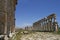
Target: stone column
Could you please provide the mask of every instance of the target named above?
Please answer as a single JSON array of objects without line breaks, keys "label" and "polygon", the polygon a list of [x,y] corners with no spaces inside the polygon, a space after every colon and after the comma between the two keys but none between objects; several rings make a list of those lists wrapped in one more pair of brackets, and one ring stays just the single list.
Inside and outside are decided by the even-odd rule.
[{"label": "stone column", "polygon": [[42,30],[43,32],[43,22],[41,20],[41,24]]},{"label": "stone column", "polygon": [[44,32],[44,22],[42,20],[42,28]]},{"label": "stone column", "polygon": [[42,31],[41,21],[40,24],[40,31]]},{"label": "stone column", "polygon": [[52,32],[52,17],[50,20],[50,29]]},{"label": "stone column", "polygon": [[38,22],[38,28],[40,31],[40,22]]},{"label": "stone column", "polygon": [[41,22],[39,20],[39,29],[41,32]]},{"label": "stone column", "polygon": [[43,26],[42,24],[43,30],[44,32],[44,20],[43,22]]},{"label": "stone column", "polygon": [[49,23],[50,27],[50,31],[52,31],[53,27],[52,29],[52,19],[51,17]]},{"label": "stone column", "polygon": [[5,22],[5,29],[4,34],[8,33],[7,32],[7,14],[5,17],[6,21]]},{"label": "stone column", "polygon": [[58,24],[54,24],[56,25],[55,29],[56,27],[56,33],[58,30]]},{"label": "stone column", "polygon": [[49,26],[48,23],[48,18],[47,21],[47,31],[49,31],[48,26]]},{"label": "stone column", "polygon": [[44,29],[46,32],[46,19],[44,19]]},{"label": "stone column", "polygon": [[45,18],[45,32],[47,29],[47,20],[46,22],[47,18]]},{"label": "stone column", "polygon": [[5,0],[5,27],[4,34],[7,34],[7,0]]},{"label": "stone column", "polygon": [[46,32],[47,30],[47,20],[46,18],[45,22]]},{"label": "stone column", "polygon": [[40,31],[42,31],[42,26],[40,21]]},{"label": "stone column", "polygon": [[56,33],[58,30],[58,25],[56,21],[56,17],[54,17],[54,25]]},{"label": "stone column", "polygon": [[43,26],[44,28],[44,32],[45,30],[45,19],[42,21],[44,22]]},{"label": "stone column", "polygon": [[56,17],[54,17],[54,22],[56,22]]},{"label": "stone column", "polygon": [[50,25],[50,19],[48,19],[48,29],[50,32],[51,27],[50,29],[51,26]]}]

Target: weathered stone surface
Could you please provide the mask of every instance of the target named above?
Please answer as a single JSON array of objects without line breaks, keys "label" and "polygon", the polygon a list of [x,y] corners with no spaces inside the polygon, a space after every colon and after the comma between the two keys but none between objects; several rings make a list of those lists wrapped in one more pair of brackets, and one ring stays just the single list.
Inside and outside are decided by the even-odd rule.
[{"label": "weathered stone surface", "polygon": [[17,4],[17,0],[0,0],[0,34],[9,34],[11,31],[11,33],[15,31],[15,8],[16,6],[15,5]]},{"label": "weathered stone surface", "polygon": [[21,35],[23,36],[19,39],[22,40],[60,40],[60,35],[50,33],[46,32],[38,32],[34,33],[25,35]]}]

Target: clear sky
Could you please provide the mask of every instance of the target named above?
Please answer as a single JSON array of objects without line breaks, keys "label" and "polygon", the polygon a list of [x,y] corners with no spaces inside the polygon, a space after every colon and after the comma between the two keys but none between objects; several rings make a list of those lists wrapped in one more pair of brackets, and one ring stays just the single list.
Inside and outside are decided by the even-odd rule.
[{"label": "clear sky", "polygon": [[18,3],[16,7],[16,13],[15,11],[16,15],[15,13],[16,17],[16,27],[23,27],[28,25],[32,25],[35,21],[41,20],[40,19],[45,17],[53,13],[55,13],[57,16],[57,21],[60,25],[60,0],[18,0]]}]

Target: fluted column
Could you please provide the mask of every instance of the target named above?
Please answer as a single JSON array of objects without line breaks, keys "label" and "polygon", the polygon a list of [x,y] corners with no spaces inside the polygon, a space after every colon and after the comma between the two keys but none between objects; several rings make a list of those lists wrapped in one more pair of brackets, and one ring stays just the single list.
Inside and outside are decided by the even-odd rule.
[{"label": "fluted column", "polygon": [[4,34],[7,34],[7,0],[5,0],[5,25]]}]

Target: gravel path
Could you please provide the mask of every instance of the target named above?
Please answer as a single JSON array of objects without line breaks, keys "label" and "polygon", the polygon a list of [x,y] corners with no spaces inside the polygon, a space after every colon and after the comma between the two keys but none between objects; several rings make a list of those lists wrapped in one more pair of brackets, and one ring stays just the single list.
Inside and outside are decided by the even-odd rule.
[{"label": "gravel path", "polygon": [[21,35],[23,36],[19,39],[22,40],[60,40],[60,35],[50,33],[42,32],[38,32],[34,33],[25,35]]}]

